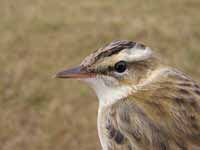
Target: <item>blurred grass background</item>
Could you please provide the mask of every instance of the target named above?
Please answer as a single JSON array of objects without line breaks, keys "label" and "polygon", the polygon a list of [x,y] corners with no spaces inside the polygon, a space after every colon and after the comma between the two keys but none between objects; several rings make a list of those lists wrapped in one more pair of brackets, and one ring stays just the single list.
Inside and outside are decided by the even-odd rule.
[{"label": "blurred grass background", "polygon": [[1,68],[0,91],[0,150],[67,150],[89,150],[100,149],[96,126],[96,119],[98,106],[98,102],[94,93],[86,86],[76,81],[52,79],[51,76],[59,70],[74,66],[80,63],[83,58],[93,51],[113,40],[124,39],[139,41],[149,46],[159,52],[168,63],[186,72],[197,80],[200,80],[200,71],[199,67],[200,61],[200,0],[194,0],[123,0],[63,0],[59,1],[53,0],[0,0],[0,64]]}]

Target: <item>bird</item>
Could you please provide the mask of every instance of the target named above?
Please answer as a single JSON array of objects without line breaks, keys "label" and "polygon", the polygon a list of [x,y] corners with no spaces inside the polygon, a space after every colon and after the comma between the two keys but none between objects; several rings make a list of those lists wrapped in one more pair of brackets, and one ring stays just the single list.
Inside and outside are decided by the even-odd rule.
[{"label": "bird", "polygon": [[165,63],[155,51],[141,43],[128,40],[117,40],[119,41],[114,41],[93,52],[83,60],[81,64],[74,68],[60,71],[54,77],[61,78],[68,78],[77,79],[83,81],[92,87],[96,93],[99,103],[97,122],[98,135],[100,140],[101,146],[103,150],[200,150],[200,85],[188,75]]}]

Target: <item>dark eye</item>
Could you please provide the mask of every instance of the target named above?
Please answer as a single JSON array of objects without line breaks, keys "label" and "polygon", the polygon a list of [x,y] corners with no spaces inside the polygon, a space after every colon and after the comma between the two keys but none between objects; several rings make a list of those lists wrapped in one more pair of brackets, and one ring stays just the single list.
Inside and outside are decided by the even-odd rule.
[{"label": "dark eye", "polygon": [[121,62],[116,63],[114,67],[117,72],[119,73],[123,73],[127,68],[127,63],[123,61],[119,61]]}]

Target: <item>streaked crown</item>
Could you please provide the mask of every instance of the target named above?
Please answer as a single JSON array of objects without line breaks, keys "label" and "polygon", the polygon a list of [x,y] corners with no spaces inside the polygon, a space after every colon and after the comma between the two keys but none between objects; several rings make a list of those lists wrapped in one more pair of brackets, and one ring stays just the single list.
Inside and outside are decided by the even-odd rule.
[{"label": "streaked crown", "polygon": [[103,48],[98,49],[98,50],[91,54],[87,57],[84,60],[81,64],[83,66],[90,66],[97,62],[98,61],[106,58],[111,56],[120,54],[120,57],[117,59],[120,59],[125,60],[129,62],[134,61],[138,61],[144,59],[146,59],[152,56],[152,52],[150,48],[145,46],[145,45],[131,41],[127,40],[119,40],[121,41],[116,41],[112,42]]}]

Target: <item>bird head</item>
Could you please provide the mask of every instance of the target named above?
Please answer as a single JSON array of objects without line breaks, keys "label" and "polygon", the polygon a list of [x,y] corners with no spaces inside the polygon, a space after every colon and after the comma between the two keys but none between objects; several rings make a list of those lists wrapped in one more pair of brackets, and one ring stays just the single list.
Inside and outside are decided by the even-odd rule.
[{"label": "bird head", "polygon": [[57,73],[56,76],[58,78],[70,78],[79,79],[85,81],[91,85],[95,91],[102,104],[109,104],[114,102],[128,95],[135,90],[140,85],[147,80],[151,73],[157,67],[159,63],[157,63],[158,59],[155,56],[153,52],[150,48],[145,46],[141,44],[130,41],[124,40],[122,41],[116,41],[111,43],[104,47],[99,49],[88,56],[87,56],[79,66],[75,68],[62,71]]}]

